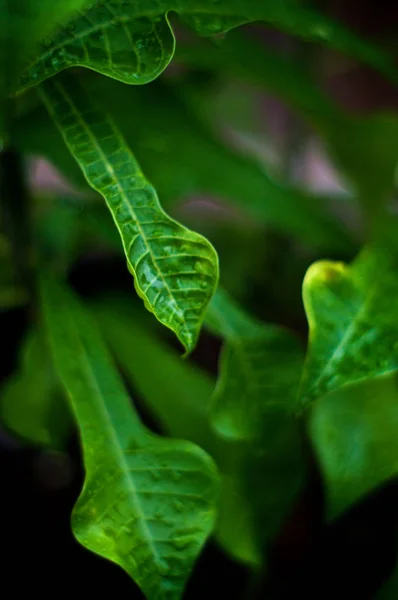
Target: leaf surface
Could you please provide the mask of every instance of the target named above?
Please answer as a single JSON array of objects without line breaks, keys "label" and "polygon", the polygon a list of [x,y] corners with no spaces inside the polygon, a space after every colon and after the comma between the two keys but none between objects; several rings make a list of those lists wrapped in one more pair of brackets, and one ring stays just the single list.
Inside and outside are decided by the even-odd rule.
[{"label": "leaf surface", "polygon": [[318,457],[326,486],[327,511],[330,518],[338,517],[341,513],[390,478],[398,474],[398,390],[396,377],[391,375],[367,381],[332,392],[321,398],[315,403],[310,422],[311,439]]},{"label": "leaf surface", "polygon": [[303,283],[303,297],[310,330],[309,344],[301,388],[302,403],[306,405],[329,392],[349,384],[397,371],[398,363],[398,327],[396,317],[398,309],[398,289],[396,275],[398,264],[398,255],[394,235],[387,234],[385,240],[376,241],[364,249],[351,265],[328,261],[317,262],[309,268]]},{"label": "leaf surface", "polygon": [[172,600],[180,598],[194,562],[213,527],[216,515],[218,480],[214,464],[206,453],[191,443],[160,438],[148,432],[141,423],[129,399],[90,314],[63,287],[49,280],[43,280],[41,287],[42,303],[49,340],[57,369],[68,396],[80,430],[86,475],[83,491],[73,511],[72,525],[75,536],[84,546],[122,566],[138,584],[149,599]]},{"label": "leaf surface", "polygon": [[204,237],[189,230],[167,216],[161,207],[155,189],[146,179],[135,158],[111,119],[92,105],[81,89],[71,84],[65,85],[57,80],[45,83],[42,89],[42,97],[72,154],[80,166],[90,185],[104,197],[121,237],[129,268],[133,274],[136,290],[148,309],[153,312],[157,319],[175,332],[188,352],[194,348],[207,305],[213,295],[218,279],[218,260],[215,250]]},{"label": "leaf surface", "polygon": [[[221,436],[211,425],[211,398],[214,385],[208,377],[188,361],[182,361],[177,354],[143,326],[140,317],[119,303],[112,305],[107,301],[94,307],[98,320],[111,347],[133,387],[142,397],[146,406],[167,434],[193,441],[212,455],[221,472],[221,493],[217,526],[215,532],[216,540],[230,556],[254,568],[262,567],[264,549],[277,532],[281,522],[290,508],[302,481],[303,474],[297,434],[297,429],[284,426],[283,431],[277,426],[274,435],[267,435],[259,440],[255,451],[251,443],[245,444]],[[151,369],[151,360],[156,360],[157,369]],[[255,525],[257,516],[261,525]],[[278,424],[274,420],[271,429]]]},{"label": "leaf surface", "polygon": [[177,12],[188,24],[201,34],[210,35],[226,31],[240,24],[261,20],[290,34],[314,41],[320,41],[371,65],[396,81],[397,73],[392,57],[374,44],[363,40],[342,26],[319,13],[301,6],[290,0],[284,0],[276,3],[272,0],[262,2],[242,0],[123,0],[109,0],[105,3],[95,3],[86,11],[44,46],[41,52],[27,69],[23,78],[23,86],[33,85],[70,66],[85,66],[128,83],[143,83],[159,75],[172,58],[174,50],[174,38],[167,21],[167,14],[171,11]]}]

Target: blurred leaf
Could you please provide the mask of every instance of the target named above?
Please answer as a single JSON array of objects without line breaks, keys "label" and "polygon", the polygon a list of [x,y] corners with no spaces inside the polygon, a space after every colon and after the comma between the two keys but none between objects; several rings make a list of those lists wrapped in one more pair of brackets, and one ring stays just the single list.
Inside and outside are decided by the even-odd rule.
[{"label": "blurred leaf", "polygon": [[376,600],[395,600],[398,596],[398,563],[391,577],[385,584],[380,591],[376,596]]},{"label": "blurred leaf", "polygon": [[302,401],[304,405],[348,384],[396,371],[398,367],[398,328],[396,316],[398,309],[398,284],[396,276],[398,261],[396,242],[388,234],[385,239],[369,245],[350,266],[338,262],[320,261],[310,267],[305,277],[303,287],[303,297],[310,330],[309,346],[301,388]]},{"label": "blurred leaf", "polygon": [[65,85],[57,81],[44,84],[42,97],[70,150],[93,188],[103,195],[121,236],[129,268],[133,275],[137,293],[144,301],[146,308],[152,312],[159,321],[174,331],[188,352],[195,347],[206,308],[214,292],[218,278],[218,259],[215,250],[205,238],[187,229],[166,215],[160,205],[156,191],[146,179],[134,157],[117,128],[106,114],[95,108],[79,86],[74,86],[72,81]]},{"label": "blurred leaf", "polygon": [[296,401],[296,392],[302,365],[302,351],[296,338],[286,330],[279,327],[263,324],[245,314],[228,296],[223,290],[219,289],[213,299],[206,314],[206,326],[224,338],[225,342],[220,359],[219,376],[213,399],[212,421],[220,434],[229,438],[240,440],[256,438],[262,430],[262,417],[265,412],[269,420],[273,412],[283,419],[292,415]]},{"label": "blurred leaf", "polygon": [[140,422],[89,313],[61,286],[47,280],[42,282],[41,290],[44,315],[56,366],[67,393],[81,433],[86,475],[84,487],[73,513],[72,525],[75,536],[84,546],[122,566],[135,580],[149,599],[180,599],[194,562],[214,524],[217,498],[217,475],[212,461],[202,450],[188,442],[164,439],[149,433]]},{"label": "blurred leaf", "polygon": [[64,448],[70,430],[71,422],[68,410],[53,369],[43,336],[38,331],[30,331],[22,343],[21,354],[18,370],[5,382],[0,393],[0,413],[3,424],[14,433],[30,443],[51,447],[60,450]]},{"label": "blurred leaf", "polygon": [[330,393],[321,398],[314,406],[310,424],[310,431],[313,444],[319,460],[326,486],[327,511],[330,518],[334,518],[391,477],[398,474],[398,392],[396,376],[389,376],[362,382]]},{"label": "blurred leaf", "polygon": [[392,56],[369,41],[365,41],[339,24],[317,12],[303,7],[291,0],[273,1],[224,0],[216,4],[211,0],[160,0],[154,4],[152,0],[109,0],[105,3],[95,3],[64,30],[43,45],[42,52],[28,68],[23,79],[23,86],[33,85],[70,66],[85,66],[107,75],[128,83],[144,83],[158,76],[172,59],[174,51],[174,38],[167,20],[167,14],[171,11],[177,12],[184,20],[200,34],[209,35],[224,32],[243,23],[261,20],[287,33],[313,41],[318,41],[364,61],[394,80],[398,80],[397,71]]},{"label": "blurred leaf", "polygon": [[[224,346],[220,360],[218,381],[213,398],[212,423],[223,436],[242,441],[240,455],[233,466],[232,473],[238,476],[238,489],[249,504],[251,512],[251,527],[254,533],[258,551],[260,555],[279,530],[298,495],[306,477],[306,465],[301,443],[300,421],[296,418],[297,406],[297,390],[303,362],[302,350],[294,336],[281,328],[260,323],[253,319],[231,300],[226,293],[219,289],[212,300],[207,313],[205,324],[212,331],[224,338]],[[232,512],[229,527],[234,528]],[[233,542],[233,536],[228,534],[228,538]]]},{"label": "blurred leaf", "polygon": [[[265,44],[241,31],[233,31],[221,43],[195,38],[177,45],[177,57],[185,64],[219,73],[222,77],[231,76],[262,86],[270,93],[275,95],[305,118],[323,138],[334,162],[353,184],[363,205],[369,210],[380,209],[392,196],[394,189],[394,180],[396,165],[398,161],[398,120],[395,114],[379,114],[362,117],[347,113],[334,101],[296,60],[279,54],[268,49]],[[197,102],[197,97],[193,97],[193,103]],[[207,106],[210,99],[206,98]]]}]

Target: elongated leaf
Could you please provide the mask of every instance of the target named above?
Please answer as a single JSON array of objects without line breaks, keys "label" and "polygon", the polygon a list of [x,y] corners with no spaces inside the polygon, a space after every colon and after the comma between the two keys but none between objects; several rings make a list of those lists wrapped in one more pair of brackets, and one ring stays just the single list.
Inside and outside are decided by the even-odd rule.
[{"label": "elongated leaf", "polygon": [[317,262],[308,269],[303,286],[303,297],[310,330],[309,346],[301,389],[302,401],[304,405],[322,396],[328,392],[349,384],[395,371],[398,366],[398,328],[396,316],[398,308],[398,285],[396,277],[398,262],[398,254],[394,237],[387,234],[385,241],[376,242],[365,249],[351,265],[327,261]]},{"label": "elongated leaf", "polygon": [[28,442],[60,449],[64,447],[71,423],[65,400],[59,387],[43,337],[37,331],[30,331],[23,343],[21,353],[21,359],[18,371],[9,378],[2,387],[0,394],[0,409],[1,421],[8,429]]},{"label": "elongated leaf", "polygon": [[[285,407],[281,406],[279,419],[271,412],[267,412],[267,402],[272,402],[272,397],[263,399],[263,405],[258,408],[259,420],[263,419],[264,425],[255,443],[232,440],[219,435],[211,426],[210,419],[212,387],[207,377],[187,361],[181,361],[178,355],[142,326],[139,317],[135,317],[119,304],[112,306],[108,302],[95,307],[100,323],[113,350],[134,388],[139,391],[151,412],[160,423],[166,433],[194,441],[211,454],[221,471],[221,494],[218,523],[215,533],[216,540],[230,556],[255,568],[262,567],[264,560],[264,550],[276,534],[292,504],[302,483],[304,470],[297,424],[294,420],[285,417]],[[151,368],[152,361],[156,363],[157,369]]]},{"label": "elongated leaf", "polygon": [[302,353],[298,342],[289,332],[275,326],[265,325],[246,315],[220,288],[212,300],[206,315],[206,325],[226,340],[220,360],[220,373],[213,399],[213,422],[219,432],[224,436],[235,439],[250,439],[258,435],[258,427],[262,428],[261,417],[266,411],[270,419],[270,414],[285,415],[294,410],[296,390],[302,364]]},{"label": "elongated leaf", "polygon": [[[206,194],[224,200],[256,220],[326,252],[352,252],[352,243],[345,228],[331,213],[327,199],[310,196],[301,191],[275,181],[259,165],[243,156],[239,156],[225,146],[204,127],[176,93],[174,86],[163,84],[159,82],[137,89],[103,78],[98,78],[87,86],[92,97],[99,101],[103,110],[110,113],[126,139],[127,143],[133,147],[143,171],[156,188],[165,206],[193,194]],[[14,142],[21,151],[45,156],[78,186],[83,178],[77,165],[73,161],[57,131],[43,110],[34,110],[14,125]]]},{"label": "elongated leaf", "polygon": [[81,65],[132,84],[143,83],[158,76],[172,58],[174,49],[174,38],[167,21],[167,12],[174,11],[179,13],[191,27],[200,33],[207,35],[223,32],[243,23],[262,20],[288,33],[329,45],[363,60],[397,81],[397,73],[392,57],[370,42],[365,42],[343,27],[322,15],[288,0],[272,1],[223,0],[216,3],[212,0],[123,0],[109,0],[105,3],[94,3],[91,8],[78,18],[56,37],[45,44],[41,53],[27,69],[22,82],[23,87],[39,82],[67,67]]},{"label": "elongated leaf", "polygon": [[134,275],[136,289],[148,309],[153,312],[157,319],[175,332],[187,351],[194,349],[206,307],[214,292],[218,278],[218,262],[215,250],[205,238],[187,229],[167,216],[161,208],[155,189],[149,184],[134,157],[111,119],[91,105],[81,89],[70,84],[66,86],[59,81],[46,83],[42,91],[42,97],[69,147],[91,186],[103,195],[121,236],[129,268]]},{"label": "elongated leaf", "polygon": [[[160,425],[164,432],[178,438],[189,440],[199,445],[213,457],[221,471],[221,493],[217,526],[214,534],[218,542],[227,553],[237,560],[252,566],[261,565],[262,558],[254,530],[250,504],[242,492],[238,474],[235,470],[241,451],[241,446],[221,438],[212,428],[209,417],[211,399],[214,383],[208,376],[188,361],[182,361],[176,352],[167,346],[152,333],[142,326],[142,316],[132,314],[130,303],[112,302],[107,299],[106,303],[96,304],[93,308],[107,340],[130,382],[143,398],[152,415]],[[151,364],[156,364],[156,369],[151,368]]]},{"label": "elongated leaf", "polygon": [[311,418],[311,436],[320,464],[326,486],[327,515],[332,518],[339,516],[346,509],[391,477],[398,475],[398,390],[396,377],[390,375],[361,383],[329,393],[316,403]]},{"label": "elongated leaf", "polygon": [[215,468],[209,456],[189,442],[167,440],[150,434],[140,422],[107,353],[106,349],[90,316],[66,290],[53,282],[43,281],[42,286],[42,302],[51,347],[59,374],[66,390],[81,433],[86,473],[86,479],[82,493],[73,512],[72,526],[76,537],[84,546],[122,566],[136,581],[149,599],[179,599],[194,562],[214,524],[217,498],[217,477]]}]

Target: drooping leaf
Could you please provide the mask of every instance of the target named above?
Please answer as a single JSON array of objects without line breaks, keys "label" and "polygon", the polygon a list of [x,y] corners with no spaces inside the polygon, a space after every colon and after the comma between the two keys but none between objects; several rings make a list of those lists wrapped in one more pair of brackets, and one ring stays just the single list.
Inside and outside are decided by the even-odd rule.
[{"label": "drooping leaf", "polygon": [[303,283],[303,298],[310,330],[308,352],[301,387],[302,404],[306,405],[329,392],[350,384],[393,372],[398,368],[398,327],[395,315],[398,309],[398,292],[396,275],[398,263],[398,254],[394,236],[387,232],[385,240],[379,239],[364,249],[351,265],[328,261],[317,262],[309,268]]},{"label": "drooping leaf", "polygon": [[[344,226],[332,214],[327,199],[314,197],[274,180],[254,161],[235,153],[202,126],[175,91],[174,87],[160,82],[139,88],[132,88],[101,77],[86,84],[91,94],[115,120],[129,145],[133,147],[143,171],[156,188],[165,206],[190,195],[202,194],[221,199],[257,221],[327,252],[352,252],[352,243]],[[53,125],[46,114],[39,109],[18,120],[14,127],[14,143],[23,152],[45,156],[73,182],[80,186],[82,177],[78,168],[71,158]]]},{"label": "drooping leaf", "polygon": [[213,295],[218,279],[218,260],[215,250],[205,238],[187,229],[166,215],[160,205],[155,189],[145,178],[135,158],[111,119],[104,113],[93,106],[81,88],[70,82],[66,85],[56,80],[45,83],[41,93],[45,104],[64,137],[65,141],[91,186],[104,197],[120,234],[130,271],[134,274],[135,287],[148,310],[152,311],[158,320],[175,332],[188,352],[194,348],[207,305]]},{"label": "drooping leaf", "polygon": [[[294,502],[303,480],[305,470],[301,453],[298,426],[296,420],[285,417],[285,404],[289,404],[282,399],[279,416],[275,411],[267,412],[267,396],[257,411],[263,416],[263,427],[256,440],[243,443],[220,436],[210,423],[212,386],[207,377],[187,361],[182,361],[174,351],[169,348],[141,325],[139,317],[119,304],[112,305],[108,302],[95,306],[95,313],[116,356],[129,380],[142,396],[147,406],[166,432],[178,437],[194,441],[213,456],[221,472],[221,493],[218,522],[215,535],[217,541],[227,553],[236,559],[257,569],[263,565],[265,549],[277,533],[282,522]],[[156,362],[157,369],[151,368],[152,361]]]},{"label": "drooping leaf", "polygon": [[145,429],[132,406],[95,325],[89,314],[67,290],[52,281],[44,280],[41,286],[42,303],[50,345],[58,372],[66,391],[80,431],[83,450],[86,478],[82,493],[73,511],[72,525],[75,536],[84,546],[122,566],[139,585],[149,600],[179,599],[194,562],[214,525],[217,502],[217,474],[213,463],[208,455],[190,442],[170,440],[153,435]]},{"label": "drooping leaf", "polygon": [[23,342],[22,346],[20,363],[17,372],[10,377],[4,384],[0,392],[0,418],[5,427],[28,442],[57,449],[63,449],[70,430],[70,417],[64,398],[57,382],[43,336],[37,331],[30,331]]},{"label": "drooping leaf", "polygon": [[281,417],[294,412],[295,394],[302,364],[302,352],[298,342],[293,335],[279,327],[266,325],[245,314],[220,288],[213,299],[206,314],[206,326],[225,339],[225,343],[220,360],[220,372],[213,399],[213,422],[218,431],[228,438],[244,440],[257,437],[262,427],[261,419],[265,412],[270,420],[273,413]]},{"label": "drooping leaf", "polygon": [[315,403],[310,423],[311,438],[319,461],[326,488],[327,511],[330,518],[334,518],[383,483],[389,478],[398,475],[398,390],[396,377],[391,375],[359,383],[327,394]]},{"label": "drooping leaf", "polygon": [[241,0],[223,0],[216,3],[212,0],[161,0],[155,3],[151,0],[109,0],[105,3],[95,3],[64,30],[43,46],[42,51],[27,69],[22,80],[23,87],[36,84],[70,66],[85,66],[125,82],[134,84],[147,82],[160,74],[173,57],[174,39],[166,15],[171,11],[177,12],[190,26],[203,35],[211,35],[225,31],[244,23],[261,20],[281,30],[308,40],[319,41],[366,62],[397,81],[397,71],[391,56],[370,42],[363,40],[342,26],[319,13],[287,0],[276,2],[269,0],[264,2]]}]

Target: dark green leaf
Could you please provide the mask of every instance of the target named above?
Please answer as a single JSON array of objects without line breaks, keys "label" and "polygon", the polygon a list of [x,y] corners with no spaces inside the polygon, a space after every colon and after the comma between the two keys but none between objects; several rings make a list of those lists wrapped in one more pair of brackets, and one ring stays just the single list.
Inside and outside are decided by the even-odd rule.
[{"label": "dark green leaf", "polygon": [[22,345],[20,362],[17,372],[6,381],[1,390],[0,397],[0,413],[2,422],[8,429],[28,442],[60,449],[64,447],[70,428],[71,423],[66,404],[55,375],[43,336],[32,330],[25,339]]},{"label": "dark green leaf", "polygon": [[325,394],[348,384],[390,373],[398,369],[398,328],[396,316],[398,309],[398,288],[396,276],[398,264],[398,254],[395,240],[387,241],[392,237],[388,234],[384,242],[380,241],[367,247],[350,266],[338,262],[320,261],[311,266],[306,275],[303,286],[303,297],[310,330],[309,347],[301,389],[302,402],[306,404],[321,397]]},{"label": "dark green leaf", "polygon": [[327,510],[330,517],[335,517],[391,477],[398,474],[398,390],[396,376],[388,376],[364,382],[327,394],[314,405],[310,428],[312,441],[319,460],[326,487]]},{"label": "dark green leaf", "polygon": [[80,430],[84,456],[86,479],[82,493],[73,512],[72,526],[75,536],[84,546],[122,566],[136,581],[149,599],[179,599],[194,562],[214,525],[217,499],[217,475],[214,465],[208,455],[190,442],[169,440],[155,436],[145,429],[132,406],[93,321],[87,311],[65,289],[51,281],[44,280],[41,287],[42,302],[46,325],[57,370],[67,393]]},{"label": "dark green leaf", "polygon": [[117,227],[120,233],[129,268],[133,274],[136,290],[148,309],[153,312],[157,319],[175,332],[187,351],[191,351],[195,346],[207,305],[213,294],[218,280],[218,260],[215,250],[205,238],[187,229],[166,215],[160,205],[155,189],[146,179],[134,157],[112,120],[104,113],[93,106],[81,88],[70,83],[66,85],[57,80],[45,83],[41,93],[45,103],[61,132],[69,148],[92,187],[103,195]]},{"label": "dark green leaf", "polygon": [[229,438],[242,440],[255,438],[262,433],[262,418],[265,412],[268,420],[275,414],[282,418],[293,412],[296,401],[295,396],[302,365],[302,351],[295,337],[281,328],[263,324],[246,315],[220,288],[213,299],[206,314],[206,326],[225,339],[225,343],[220,360],[220,371],[216,389],[213,398],[214,403],[212,417],[214,425],[221,434]]}]

